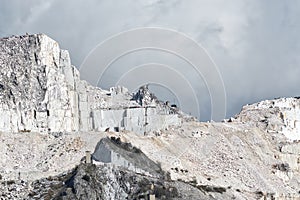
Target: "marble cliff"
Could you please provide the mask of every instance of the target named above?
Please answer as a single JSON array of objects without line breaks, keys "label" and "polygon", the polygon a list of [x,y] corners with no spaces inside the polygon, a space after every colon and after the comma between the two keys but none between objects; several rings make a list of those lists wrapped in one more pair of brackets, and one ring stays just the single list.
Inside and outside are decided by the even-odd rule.
[{"label": "marble cliff", "polygon": [[65,132],[88,131],[118,130],[128,130],[144,134],[148,132],[165,128],[170,125],[179,125],[181,122],[175,110],[160,102],[147,91],[147,87],[142,87],[138,93],[134,95],[130,94],[125,87],[116,87],[112,88],[108,91],[89,85],[86,81],[80,79],[79,72],[71,63],[68,51],[60,49],[59,44],[47,36],[42,34],[33,35],[17,36],[0,39],[0,64],[1,68],[0,77],[0,131],[9,132]]}]

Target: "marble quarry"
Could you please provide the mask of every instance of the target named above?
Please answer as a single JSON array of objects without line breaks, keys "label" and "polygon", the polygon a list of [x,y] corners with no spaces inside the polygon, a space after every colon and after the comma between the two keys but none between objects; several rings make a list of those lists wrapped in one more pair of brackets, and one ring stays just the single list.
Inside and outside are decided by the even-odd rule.
[{"label": "marble quarry", "polygon": [[243,106],[241,113],[237,117],[238,121],[250,123],[253,122],[257,123],[264,124],[266,129],[270,132],[277,132],[282,133],[291,141],[295,141],[300,140],[300,104],[299,97],[295,97],[293,98],[281,98],[272,100],[268,100],[262,101],[254,104]]},{"label": "marble quarry", "polygon": [[127,130],[142,134],[167,128],[169,125],[181,125],[181,120],[176,110],[160,102],[151,94],[147,91],[147,87],[142,87],[137,94],[130,94],[126,88],[122,87],[113,87],[109,91],[94,87],[84,80],[80,80],[80,75],[78,70],[72,65],[68,51],[60,49],[58,43],[42,33],[34,35],[16,36],[0,39],[0,64],[1,68],[0,77],[0,131],[5,132],[38,132],[42,133],[57,132],[98,131],[108,130],[113,131]]}]

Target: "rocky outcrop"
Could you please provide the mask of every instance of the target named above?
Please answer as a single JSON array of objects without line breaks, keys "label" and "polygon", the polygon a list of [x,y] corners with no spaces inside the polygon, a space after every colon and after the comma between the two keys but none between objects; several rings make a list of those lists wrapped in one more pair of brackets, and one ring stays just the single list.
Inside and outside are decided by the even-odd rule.
[{"label": "rocky outcrop", "polygon": [[[232,199],[232,194],[229,188],[219,188],[211,186],[203,186],[197,187],[191,183],[188,183],[180,181],[172,181],[163,175],[159,178],[155,178],[132,172],[123,168],[110,166],[80,165],[76,170],[75,175],[70,179],[66,181],[66,185],[54,199],[151,199],[150,195],[157,200],[168,199],[172,199],[176,200],[183,199],[188,200],[201,199],[205,200],[218,199]],[[68,187],[71,189],[64,189]]]},{"label": "rocky outcrop", "polygon": [[262,101],[258,103],[253,104],[244,106],[241,111],[237,116],[237,121],[244,123],[252,124],[256,126],[266,130],[270,132],[276,132],[284,134],[288,139],[292,141],[296,140],[300,140],[300,98],[294,97],[296,98],[281,98],[273,100],[268,100]]},{"label": "rocky outcrop", "polygon": [[98,163],[109,163],[129,169],[138,173],[143,173],[149,175],[155,176],[161,172],[161,168],[156,163],[151,160],[140,150],[129,143],[123,142],[118,138],[112,137],[111,139],[107,138],[104,138],[99,141],[92,156],[93,160]]},{"label": "rocky outcrop", "polygon": [[109,164],[100,165],[88,164],[80,164],[73,169],[62,174],[36,180],[32,182],[13,180],[5,181],[0,184],[0,198],[9,199],[52,199],[56,200],[61,199],[65,200],[102,199],[150,199],[154,197],[158,200],[163,199],[172,199],[176,200],[183,199],[188,200],[201,199],[205,200],[222,199],[231,199],[235,196],[230,188],[218,187],[211,185],[198,185],[194,182],[176,181],[171,180],[167,174],[161,171],[155,177],[142,174],[129,170],[125,167],[122,167]]},{"label": "rocky outcrop", "polygon": [[58,43],[43,34],[33,35],[17,36],[0,39],[0,64],[1,68],[0,77],[0,131],[7,132],[68,132],[102,130],[109,128],[116,131],[124,129],[143,134],[155,130],[163,129],[171,125],[179,125],[181,121],[176,113],[170,111],[169,106],[162,106],[158,104],[144,104],[140,105],[124,87],[118,87],[112,88],[108,91],[93,87],[85,81],[81,80],[78,70],[72,66],[68,52],[60,49]]},{"label": "rocky outcrop", "polygon": [[136,101],[139,105],[144,106],[156,106],[156,105],[161,103],[155,95],[149,91],[148,86],[149,85],[145,85],[145,86],[140,87],[136,94],[134,94],[132,99]]}]

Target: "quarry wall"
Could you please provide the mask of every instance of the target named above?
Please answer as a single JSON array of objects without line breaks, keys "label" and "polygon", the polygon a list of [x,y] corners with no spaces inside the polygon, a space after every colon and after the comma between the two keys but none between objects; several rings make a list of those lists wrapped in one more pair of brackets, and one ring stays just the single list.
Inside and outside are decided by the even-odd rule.
[{"label": "quarry wall", "polygon": [[155,104],[150,107],[146,105],[142,106],[132,100],[126,88],[120,87],[112,88],[108,91],[89,85],[86,81],[80,79],[79,71],[72,65],[68,51],[60,49],[58,43],[47,36],[42,34],[33,35],[19,36],[0,39],[0,64],[2,69],[0,73],[0,131],[7,132],[65,132],[88,131],[103,131],[108,129],[113,131],[126,130],[132,131],[143,134],[148,132],[165,128],[171,125],[179,125],[181,121],[177,114],[169,113],[167,107],[163,113]]}]

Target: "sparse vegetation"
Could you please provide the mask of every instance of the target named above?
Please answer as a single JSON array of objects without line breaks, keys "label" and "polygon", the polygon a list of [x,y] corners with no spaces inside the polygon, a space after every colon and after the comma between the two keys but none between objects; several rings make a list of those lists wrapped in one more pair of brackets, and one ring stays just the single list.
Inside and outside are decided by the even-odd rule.
[{"label": "sparse vegetation", "polygon": [[226,188],[222,187],[213,186],[207,185],[197,185],[196,187],[201,190],[207,192],[212,192],[221,193],[221,194],[225,192],[226,192]]},{"label": "sparse vegetation", "polygon": [[256,191],[255,193],[258,199],[262,198],[264,195],[265,194],[261,191]]},{"label": "sparse vegetation", "polygon": [[272,168],[275,169],[285,172],[288,172],[290,169],[289,164],[287,163],[276,163],[278,164],[274,164],[273,163]]},{"label": "sparse vegetation", "polygon": [[133,153],[141,153],[143,152],[139,149],[131,145],[133,144],[130,143],[122,142],[120,138],[118,137],[119,138],[114,137],[110,137],[110,139],[112,142],[120,147],[125,150]]},{"label": "sparse vegetation", "polygon": [[84,180],[88,182],[90,181],[90,177],[87,175],[85,175],[81,178]]},{"label": "sparse vegetation", "polygon": [[9,180],[5,182],[7,183],[5,184],[10,185],[15,184],[15,181],[13,180]]}]

